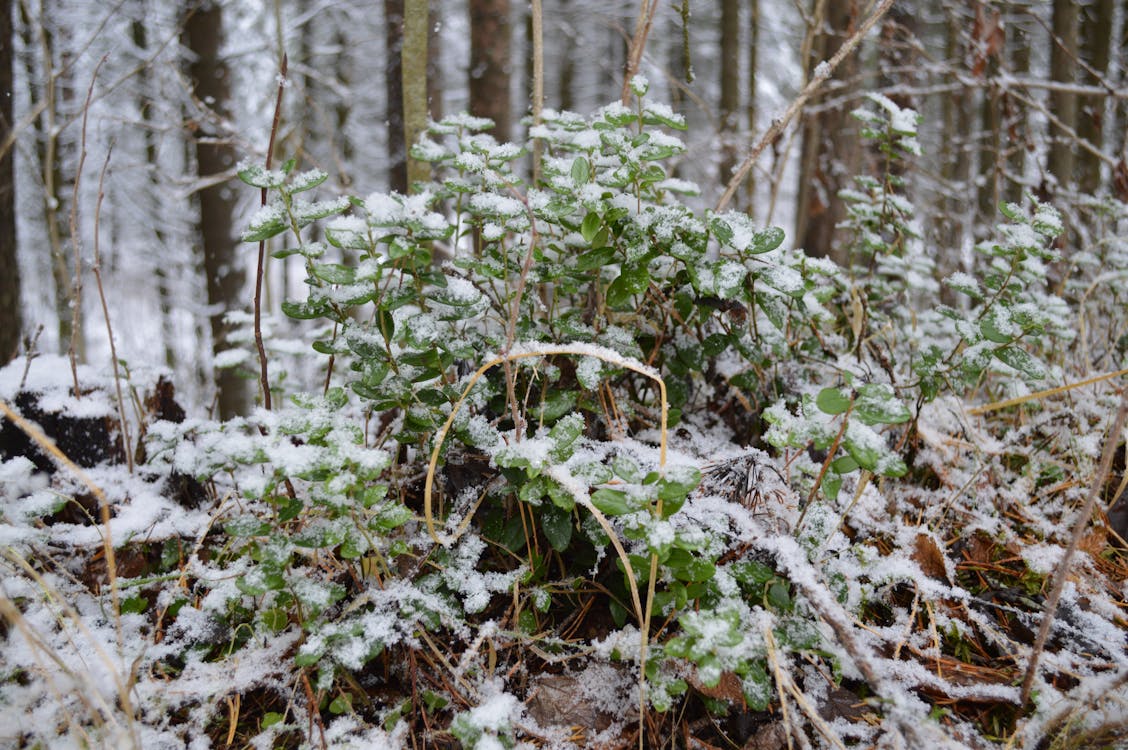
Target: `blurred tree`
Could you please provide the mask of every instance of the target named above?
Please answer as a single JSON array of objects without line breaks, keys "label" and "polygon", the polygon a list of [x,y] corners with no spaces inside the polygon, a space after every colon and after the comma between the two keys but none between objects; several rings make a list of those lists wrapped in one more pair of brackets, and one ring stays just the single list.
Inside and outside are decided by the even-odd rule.
[{"label": "blurred tree", "polygon": [[[187,72],[192,89],[195,111],[187,122],[188,132],[194,143],[197,176],[202,186],[197,192],[199,207],[199,236],[201,241],[213,354],[217,355],[231,347],[232,326],[225,321],[226,313],[242,308],[245,274],[238,253],[233,218],[235,198],[229,173],[235,164],[235,152],[229,141],[228,122],[231,85],[229,69],[221,51],[224,34],[223,5],[212,0],[185,0],[182,38],[190,57]],[[245,379],[233,367],[215,369],[219,417],[226,419],[246,413],[251,405]]]},{"label": "blurred tree", "polygon": [[720,42],[720,102],[719,139],[721,146],[721,159],[718,180],[721,185],[727,184],[737,163],[737,146],[741,104],[740,70],[741,66],[740,27],[740,0],[721,0]]},{"label": "blurred tree", "polygon": [[[1092,86],[1103,86],[1109,68],[1115,6],[1114,0],[1094,0],[1081,8],[1080,47],[1081,59],[1084,65],[1083,81]],[[1077,127],[1078,135],[1099,152],[1103,145],[1106,94],[1082,96],[1078,114]],[[1087,148],[1081,148],[1077,154],[1078,170],[1078,189],[1085,194],[1095,194],[1101,187],[1101,169],[1102,161],[1097,154]]]},{"label": "blurred tree", "polygon": [[[854,105],[848,102],[857,86],[858,55],[851,55],[845,59],[836,71],[833,88],[824,86],[824,92],[812,98],[805,109],[801,126],[802,140],[798,178],[795,236],[799,246],[816,256],[829,256],[842,265],[847,265],[846,244],[838,240],[836,228],[845,215],[845,208],[838,191],[850,186],[859,169],[861,148],[857,128],[849,114]],[[855,0],[824,2],[814,0],[811,17],[814,35],[809,54],[804,62],[809,80],[818,64],[831,58],[844,42],[857,22],[859,11]],[[823,17],[818,16],[819,9],[825,13]]]},{"label": "blurred tree", "polygon": [[385,42],[384,70],[385,76],[385,118],[388,165],[388,185],[390,190],[405,194],[408,188],[407,175],[407,156],[404,129],[402,52],[404,0],[384,0]]},{"label": "blurred tree", "polygon": [[510,5],[509,0],[469,0],[470,36],[469,107],[471,114],[493,120],[495,124],[493,134],[500,143],[511,139],[511,107],[510,88],[511,54]]},{"label": "blurred tree", "polygon": [[0,267],[3,271],[0,275],[0,366],[11,360],[18,351],[23,322],[20,289],[20,273],[18,263],[15,206],[16,190],[12,142],[14,138],[13,105],[13,48],[12,0],[0,0]]},{"label": "blurred tree", "polygon": [[58,350],[63,353],[73,346],[77,359],[83,360],[85,347],[81,310],[74,305],[76,283],[67,246],[70,235],[70,210],[77,163],[73,130],[67,127],[74,114],[73,60],[70,52],[68,26],[58,24],[64,13],[55,0],[38,4],[38,15],[33,16],[30,4],[21,3],[21,34],[26,56],[26,76],[31,92],[31,104],[38,112],[33,121],[38,190],[41,196],[42,214],[54,288],[54,309],[57,322]]},{"label": "blurred tree", "polygon": [[428,53],[428,42],[430,34],[430,5],[428,0],[404,0],[404,18],[401,62],[403,77],[403,103],[404,135],[407,152],[407,181],[409,190],[415,183],[429,180],[430,172],[428,163],[410,158],[410,149],[416,142],[427,126],[428,116],[428,70],[430,59]]},{"label": "blurred tree", "polygon": [[[1047,170],[1056,180],[1058,187],[1068,189],[1074,179],[1075,151],[1074,135],[1069,131],[1075,130],[1077,123],[1078,95],[1067,87],[1055,87],[1050,91],[1049,110],[1057,122],[1051,122]],[[1052,33],[1049,66],[1049,80],[1069,86],[1076,83],[1076,75],[1079,38],[1079,20],[1080,4],[1075,0],[1054,0],[1052,15]]]}]

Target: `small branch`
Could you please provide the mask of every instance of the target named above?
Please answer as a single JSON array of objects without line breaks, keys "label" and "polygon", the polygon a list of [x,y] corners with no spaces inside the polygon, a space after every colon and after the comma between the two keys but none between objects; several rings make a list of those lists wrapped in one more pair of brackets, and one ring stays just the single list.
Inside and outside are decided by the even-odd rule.
[{"label": "small branch", "polygon": [[1024,707],[1029,699],[1041,654],[1045,646],[1067,578],[1067,574],[1071,560],[1077,549],[1094,512],[1101,490],[1107,478],[1128,417],[1128,388],[1121,390],[1121,402],[1106,441],[1097,473],[1090,487],[1085,504],[1074,525],[1071,540],[1053,574],[1053,586],[1045,604],[1045,609],[1020,692],[1019,705]]},{"label": "small branch", "polygon": [[893,0],[882,0],[877,8],[826,64],[817,67],[812,78],[799,95],[789,106],[782,117],[775,120],[734,173],[716,207],[717,212],[723,210],[731,200],[766,147],[776,140],[803,108],[808,99],[812,97],[840,64],[861,42],[869,31],[893,4]]},{"label": "small branch", "polygon": [[[263,405],[268,411],[272,409],[272,404],[268,373],[268,363],[261,330],[261,303],[265,258],[265,240],[261,240],[258,246],[253,313],[254,321],[254,337],[260,363],[260,385],[263,395]],[[275,141],[279,127],[284,89],[287,83],[288,59],[287,55],[283,54],[280,67],[276,101],[265,161],[266,170],[271,169]],[[267,206],[267,191],[264,187],[261,191],[261,206]]]},{"label": "small branch", "polygon": [[621,101],[625,105],[629,102],[631,93],[630,84],[632,79],[638,72],[648,36],[652,27],[658,4],[656,0],[642,0],[639,14],[633,36],[630,43],[624,79],[621,92]]},{"label": "small branch", "polygon": [[113,147],[111,142],[99,177],[98,190],[94,219],[93,255],[94,259],[92,270],[94,274],[108,335],[119,416],[120,427],[129,474],[134,474],[134,460],[131,439],[126,415],[114,335],[103,283],[101,273],[100,239],[99,235],[101,208],[104,197],[104,181],[111,158]]}]

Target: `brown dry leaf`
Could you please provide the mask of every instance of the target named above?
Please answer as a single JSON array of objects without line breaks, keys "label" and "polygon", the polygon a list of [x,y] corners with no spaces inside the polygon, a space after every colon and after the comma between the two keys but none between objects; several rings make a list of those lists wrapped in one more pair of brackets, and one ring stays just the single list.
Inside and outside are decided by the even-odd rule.
[{"label": "brown dry leaf", "polygon": [[579,678],[571,675],[545,675],[536,680],[533,692],[526,702],[529,714],[541,727],[564,726],[576,726],[595,729],[600,732],[610,726],[611,719],[586,697]]},{"label": "brown dry leaf", "polygon": [[788,736],[787,731],[782,721],[776,721],[760,727],[745,743],[740,750],[777,750],[788,746]]},{"label": "brown dry leaf", "polygon": [[740,678],[733,672],[723,672],[717,685],[713,687],[707,687],[699,679],[695,671],[691,671],[688,681],[696,691],[709,698],[726,701],[734,705],[744,706],[745,704]]},{"label": "brown dry leaf", "polygon": [[914,542],[914,548],[911,559],[917,563],[925,574],[934,579],[950,583],[945,565],[945,555],[933,538],[923,533],[918,533]]}]

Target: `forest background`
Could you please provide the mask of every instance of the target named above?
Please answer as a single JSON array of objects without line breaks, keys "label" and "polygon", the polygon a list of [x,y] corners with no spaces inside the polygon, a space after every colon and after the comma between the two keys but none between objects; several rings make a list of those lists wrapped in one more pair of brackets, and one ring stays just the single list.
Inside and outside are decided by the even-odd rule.
[{"label": "forest background", "polygon": [[[233,181],[239,159],[263,157],[270,133],[274,79],[285,52],[291,65],[275,152],[331,174],[337,190],[407,189],[401,61],[403,2],[226,3],[118,2],[104,8],[95,3],[4,0],[0,55],[4,111],[0,115],[0,262],[8,269],[0,286],[0,357],[11,359],[32,339],[40,352],[75,352],[80,360],[108,356],[96,296],[76,293],[88,283],[97,207],[100,218],[102,274],[122,324],[119,357],[150,360],[158,349],[188,401],[206,406],[218,387],[220,415],[245,414],[254,394],[234,367],[216,370],[216,355],[236,343],[226,312],[247,309],[252,254],[238,244],[238,224],[257,199]],[[1076,246],[1094,242],[1091,197],[1126,197],[1126,7],[1111,0],[1059,3],[896,2],[856,53],[850,55],[756,163],[733,203],[761,222],[786,227],[795,245],[814,255],[841,255],[842,191],[868,156],[851,112],[865,92],[880,92],[924,115],[919,134],[924,156],[906,174],[942,276],[960,267],[972,244],[991,228],[998,202],[1033,193],[1067,211]],[[640,69],[652,82],[652,95],[688,117],[688,150],[673,163],[673,174],[702,184],[701,205],[715,204],[744,154],[865,17],[860,1],[803,3],[728,0],[668,7],[655,14]],[[503,0],[431,3],[426,70],[413,66],[409,74],[426,77],[426,111],[432,119],[463,110],[495,120],[494,135],[503,142],[525,131],[531,110],[533,72],[529,5]],[[637,3],[560,0],[544,9],[544,107],[585,112],[619,97]],[[301,265],[293,258],[267,263],[266,310],[275,310],[301,287]]]}]

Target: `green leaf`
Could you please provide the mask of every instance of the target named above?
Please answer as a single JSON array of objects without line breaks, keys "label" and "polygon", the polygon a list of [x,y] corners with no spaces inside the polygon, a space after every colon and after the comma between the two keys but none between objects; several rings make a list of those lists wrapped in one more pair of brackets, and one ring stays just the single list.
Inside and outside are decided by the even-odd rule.
[{"label": "green leaf", "polygon": [[772,251],[782,244],[786,236],[784,230],[778,227],[770,227],[756,233],[753,237],[748,251],[754,254],[760,254]]},{"label": "green leaf", "polygon": [[617,516],[632,512],[634,508],[630,502],[626,492],[602,488],[595,491],[591,496],[592,504],[606,515],[611,516]]},{"label": "green leaf", "polygon": [[587,271],[600,268],[606,265],[614,258],[616,251],[613,246],[604,246],[582,253],[577,257],[575,266],[577,271]]},{"label": "green leaf", "polygon": [[790,597],[787,585],[780,581],[775,581],[769,587],[766,595],[766,599],[769,604],[775,608],[784,611],[791,611],[793,604]]},{"label": "green leaf", "polygon": [[1036,357],[1020,347],[1012,345],[995,349],[993,353],[996,358],[1019,371],[1029,378],[1035,380],[1045,379],[1047,373],[1045,366]]},{"label": "green leaf", "polygon": [[846,412],[850,405],[850,397],[835,387],[826,387],[819,392],[816,398],[816,406],[824,413],[830,415],[836,415]]},{"label": "green leaf", "polygon": [[546,538],[554,549],[559,552],[565,551],[569,546],[573,531],[572,514],[554,505],[544,504],[541,510],[541,524]]},{"label": "green leaf", "polygon": [[276,633],[286,628],[289,623],[289,616],[285,609],[278,608],[272,608],[262,612],[260,616],[263,626],[270,631]]},{"label": "green leaf", "polygon": [[630,483],[639,483],[642,479],[642,475],[639,467],[633,460],[626,456],[621,454],[615,456],[612,461],[611,467],[615,475]]},{"label": "green leaf", "polygon": [[776,328],[781,331],[785,330],[786,323],[788,316],[788,310],[787,305],[780,296],[774,294],[758,293],[755,296],[756,303]]},{"label": "green leaf", "polygon": [[329,177],[328,173],[319,169],[312,169],[294,176],[291,183],[287,188],[287,192],[294,194],[310,190],[324,183]]},{"label": "green leaf", "polygon": [[896,424],[906,422],[911,418],[911,414],[907,406],[897,398],[891,386],[887,384],[875,383],[862,384],[858,389],[854,404],[854,412],[865,424]]},{"label": "green leaf", "polygon": [[710,229],[719,242],[723,244],[730,244],[734,236],[733,231],[728,223],[722,219],[715,217],[710,220],[709,225]]},{"label": "green leaf", "polygon": [[585,421],[582,415],[578,413],[572,413],[557,422],[551,429],[548,436],[552,446],[549,452],[549,459],[556,463],[562,463],[572,456],[572,446],[585,428]]},{"label": "green leaf", "polygon": [[586,184],[590,181],[591,173],[591,169],[590,164],[587,159],[581,156],[576,158],[573,162],[571,168],[571,176],[574,182],[578,185]]},{"label": "green leaf", "polygon": [[263,165],[254,164],[245,166],[237,172],[239,179],[248,185],[263,189],[277,189],[285,183],[285,174],[279,170],[269,170]]},{"label": "green leaf", "polygon": [[274,210],[259,217],[242,233],[241,240],[245,242],[259,242],[285,232],[288,228],[283,211],[280,206],[275,206]]},{"label": "green leaf", "polygon": [[998,329],[996,321],[996,315],[991,312],[980,321],[980,330],[984,338],[994,343],[1005,344],[1011,343],[1014,339],[1014,337],[1003,333]]},{"label": "green leaf", "polygon": [[148,606],[148,600],[141,596],[131,596],[121,601],[120,610],[122,614],[139,614],[144,612]]},{"label": "green leaf", "polygon": [[627,306],[633,297],[646,291],[650,282],[650,276],[646,265],[625,266],[620,274],[612,283],[607,291],[606,298],[608,305],[614,308],[621,308]]},{"label": "green leaf", "polygon": [[336,263],[326,263],[322,264],[311,264],[311,270],[314,276],[330,284],[347,285],[355,282],[356,272],[355,268]]},{"label": "green leaf", "polygon": [[594,212],[588,212],[581,225],[581,234],[586,242],[590,244],[598,232],[602,225],[602,217],[598,214]]},{"label": "green leaf", "polygon": [[337,696],[328,706],[329,712],[335,715],[339,715],[351,712],[352,708],[352,698],[350,693],[345,693]]},{"label": "green leaf", "polygon": [[282,311],[289,317],[301,320],[310,320],[320,318],[325,316],[329,309],[327,304],[323,301],[313,302],[304,302],[298,303],[283,301],[281,304]]}]

